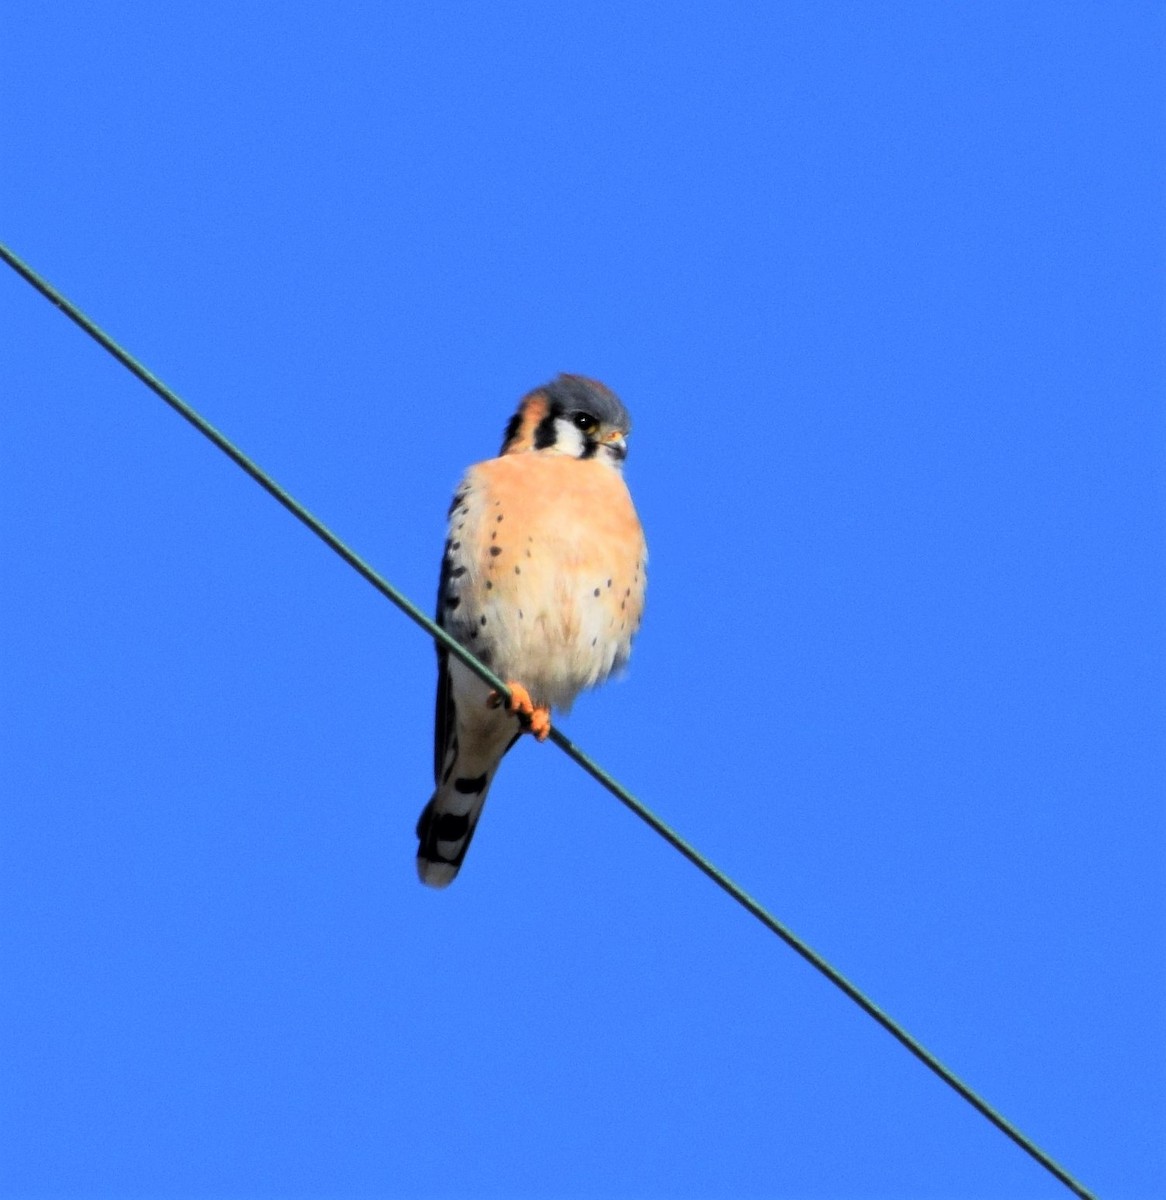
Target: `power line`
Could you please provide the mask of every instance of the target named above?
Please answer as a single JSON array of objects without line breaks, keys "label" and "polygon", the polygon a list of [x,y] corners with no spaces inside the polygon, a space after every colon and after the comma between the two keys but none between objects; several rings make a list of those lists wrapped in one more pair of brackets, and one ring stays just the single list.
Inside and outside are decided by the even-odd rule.
[{"label": "power line", "polygon": [[[1097,1200],[1084,1186],[984,1100],[829,963],[636,798],[554,726],[549,737],[570,758],[758,920],[836,986],[987,1119],[1082,1200]],[[222,434],[10,250],[0,242],[0,258],[215,445],[382,594],[493,689],[509,700],[507,685],[404,596]]]}]

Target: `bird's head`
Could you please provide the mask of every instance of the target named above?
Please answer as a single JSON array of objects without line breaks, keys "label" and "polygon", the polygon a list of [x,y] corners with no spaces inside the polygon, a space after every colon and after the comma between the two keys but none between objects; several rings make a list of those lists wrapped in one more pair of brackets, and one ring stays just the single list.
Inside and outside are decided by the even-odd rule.
[{"label": "bird's head", "polygon": [[619,468],[626,456],[631,420],[619,398],[601,383],[583,376],[562,374],[553,381],[529,393],[523,400],[506,428],[501,454],[529,452],[558,454],[581,459],[597,459]]}]

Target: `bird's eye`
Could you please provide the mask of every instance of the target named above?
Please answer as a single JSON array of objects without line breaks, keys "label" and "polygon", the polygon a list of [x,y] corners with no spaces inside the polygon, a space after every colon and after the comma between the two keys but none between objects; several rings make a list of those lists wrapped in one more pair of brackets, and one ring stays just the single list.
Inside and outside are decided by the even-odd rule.
[{"label": "bird's eye", "polygon": [[592,434],[598,429],[599,423],[594,417],[587,413],[583,412],[578,412],[573,415],[572,420],[575,427],[586,434]]}]

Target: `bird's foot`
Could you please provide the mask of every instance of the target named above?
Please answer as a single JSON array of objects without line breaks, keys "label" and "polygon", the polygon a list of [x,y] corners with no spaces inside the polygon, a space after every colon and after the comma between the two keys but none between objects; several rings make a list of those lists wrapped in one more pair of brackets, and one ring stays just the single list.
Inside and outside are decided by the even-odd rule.
[{"label": "bird's foot", "polygon": [[[510,693],[509,711],[519,716],[525,728],[541,742],[546,740],[551,730],[550,711],[548,707],[534,705],[526,688],[516,681],[507,681],[507,687]],[[498,707],[502,702],[502,697],[496,692],[492,692],[488,700],[489,707]]]}]

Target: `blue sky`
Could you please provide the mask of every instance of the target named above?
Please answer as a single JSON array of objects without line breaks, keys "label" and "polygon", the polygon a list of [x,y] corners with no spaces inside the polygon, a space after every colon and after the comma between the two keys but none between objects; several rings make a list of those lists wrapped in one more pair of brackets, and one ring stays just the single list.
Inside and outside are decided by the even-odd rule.
[{"label": "blue sky", "polygon": [[[518,396],[563,369],[599,376],[623,397],[636,421],[627,470],[651,549],[649,606],[628,677],[581,701],[563,728],[1101,1196],[1140,1198],[1166,1191],[1166,883],[1163,608],[1163,14],[1153,4],[429,5],[44,4],[0,15],[0,235],[411,596],[431,603],[449,494],[465,465],[493,454]],[[425,637],[26,285],[2,271],[0,729],[0,1193],[7,1197],[1053,1197],[1069,1194],[550,746],[521,745],[504,764],[462,876],[446,894],[416,883],[412,824],[429,791],[434,654]]]}]

